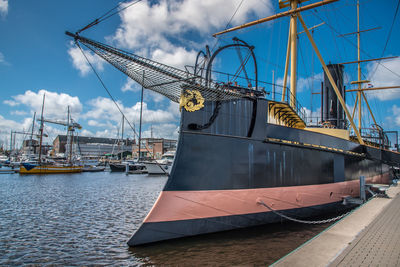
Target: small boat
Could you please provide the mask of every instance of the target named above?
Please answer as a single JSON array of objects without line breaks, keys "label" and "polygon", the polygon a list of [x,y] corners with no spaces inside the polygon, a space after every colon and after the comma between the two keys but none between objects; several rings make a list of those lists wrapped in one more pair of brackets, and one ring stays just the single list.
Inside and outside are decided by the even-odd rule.
[{"label": "small boat", "polygon": [[12,169],[6,168],[2,169],[4,168],[0,168],[0,174],[12,174],[17,172],[17,169]]},{"label": "small boat", "polygon": [[70,147],[72,138],[72,134],[75,128],[81,128],[81,126],[73,121],[70,117],[69,108],[68,109],[68,122],[62,122],[47,120],[43,118],[44,105],[45,101],[45,95],[43,95],[43,99],[41,117],[39,120],[41,122],[39,130],[39,135],[40,139],[39,144],[39,153],[37,162],[21,162],[20,167],[19,174],[48,174],[71,173],[78,173],[82,171],[83,166],[73,164],[71,150],[70,151],[69,159],[67,164],[56,164],[53,160],[45,159],[42,154],[42,144],[43,138],[44,122],[54,123],[62,125],[67,126],[68,130],[68,134],[70,137],[67,143],[67,146]]},{"label": "small boat", "polygon": [[82,166],[66,165],[54,165],[40,164],[22,163],[20,167],[20,169],[19,173],[22,174],[47,174],[68,173],[77,173],[81,172],[83,167]]},{"label": "small boat", "polygon": [[100,172],[104,171],[106,167],[104,166],[85,166],[82,168],[82,172]]},{"label": "small boat", "polygon": [[160,160],[158,160],[150,162],[143,162],[143,163],[146,168],[149,175],[168,175],[170,174],[173,162],[174,161],[175,151],[167,151],[167,152],[163,154]]},{"label": "small boat", "polygon": [[128,163],[129,167],[129,172],[138,172],[143,173],[145,170],[145,166],[142,164],[141,164],[134,162],[123,162],[121,163],[111,163],[109,164],[111,172],[125,172],[126,170],[126,166]]}]

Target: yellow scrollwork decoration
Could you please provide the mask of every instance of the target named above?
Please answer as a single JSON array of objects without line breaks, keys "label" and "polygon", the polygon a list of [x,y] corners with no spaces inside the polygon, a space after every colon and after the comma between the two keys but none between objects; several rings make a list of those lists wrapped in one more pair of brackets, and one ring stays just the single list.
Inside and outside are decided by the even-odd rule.
[{"label": "yellow scrollwork decoration", "polygon": [[180,99],[180,103],[179,110],[181,111],[183,106],[184,107],[186,111],[193,112],[199,110],[204,107],[204,98],[198,90],[193,90],[185,89],[182,93]]}]

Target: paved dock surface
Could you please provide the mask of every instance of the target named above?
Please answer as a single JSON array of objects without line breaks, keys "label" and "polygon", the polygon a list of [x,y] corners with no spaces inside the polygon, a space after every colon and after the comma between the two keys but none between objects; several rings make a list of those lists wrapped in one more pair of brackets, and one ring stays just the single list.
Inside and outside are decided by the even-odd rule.
[{"label": "paved dock surface", "polygon": [[400,266],[400,186],[392,187],[387,191],[390,198],[374,198],[352,213],[291,253],[274,264],[274,266]]}]

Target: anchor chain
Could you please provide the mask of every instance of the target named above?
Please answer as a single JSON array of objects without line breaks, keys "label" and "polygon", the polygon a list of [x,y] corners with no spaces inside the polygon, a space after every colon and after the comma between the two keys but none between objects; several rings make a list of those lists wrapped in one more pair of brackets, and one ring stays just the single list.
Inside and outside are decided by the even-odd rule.
[{"label": "anchor chain", "polygon": [[279,212],[274,210],[266,204],[261,200],[257,202],[264,206],[277,215],[282,217],[288,220],[300,223],[309,224],[322,224],[336,221],[346,216],[352,212],[353,211],[350,211],[346,213],[336,217],[328,219],[316,221],[310,221],[297,219],[283,214]]}]

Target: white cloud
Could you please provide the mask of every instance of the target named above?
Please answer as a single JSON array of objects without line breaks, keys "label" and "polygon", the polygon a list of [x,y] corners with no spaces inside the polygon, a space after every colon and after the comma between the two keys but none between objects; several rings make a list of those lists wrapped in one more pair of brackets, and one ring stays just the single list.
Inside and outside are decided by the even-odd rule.
[{"label": "white cloud", "polygon": [[11,111],[10,114],[15,115],[21,116],[28,115],[28,112],[19,110],[15,110],[17,111]]},{"label": "white cloud", "polygon": [[[304,78],[305,77],[298,77],[297,82],[297,92],[310,91],[311,93],[311,88],[313,82],[314,84],[314,88],[318,88],[315,83],[321,84],[319,83],[324,80],[323,79],[323,73],[317,73],[312,76]],[[278,85],[283,86],[284,80],[283,82],[283,77],[281,77],[277,79],[275,83]],[[288,75],[287,80],[287,87],[290,88],[290,75]],[[277,94],[281,94],[282,92],[282,87],[280,87],[275,90],[277,90]]]},{"label": "white cloud", "polygon": [[[120,122],[122,117],[122,116],[112,100],[107,98],[99,97],[92,100],[87,104],[92,108],[84,115],[85,118],[90,119],[107,121]],[[143,113],[142,120],[143,124],[148,123],[162,123],[169,122],[178,120],[173,113],[161,109],[153,110],[149,109],[147,104],[145,101],[143,104]],[[128,120],[132,123],[138,124],[140,116],[140,102],[130,107],[125,107],[120,101],[116,101]]]},{"label": "white cloud", "polygon": [[126,81],[121,90],[123,92],[129,91],[136,92],[141,90],[141,86],[136,82],[130,78],[128,76],[126,80]]},{"label": "white cloud", "polygon": [[[204,42],[211,41],[211,33],[224,28],[235,10],[241,2],[241,0],[230,1],[218,0],[206,0],[202,1],[194,0],[162,0],[157,3],[153,3],[149,1],[142,1],[123,11],[120,15],[122,23],[114,35],[111,39],[116,42],[119,47],[123,47],[134,50],[136,54],[141,54],[145,56],[164,63],[182,68],[187,64],[193,64],[199,45],[183,39],[186,34],[196,35]],[[243,3],[234,17],[231,23],[235,25],[247,21],[251,16],[262,17],[271,14],[273,9],[271,4],[256,0],[248,0]],[[195,47],[191,50],[187,47]],[[233,11],[227,13],[227,10]]]},{"label": "white cloud", "polygon": [[0,52],[0,64],[6,65],[10,65],[5,59],[4,55],[2,55],[4,54]]},{"label": "white cloud", "polygon": [[155,138],[160,138],[173,139],[177,140],[179,135],[178,130],[179,132],[179,126],[175,124],[158,124],[156,125],[152,125],[146,130],[142,132],[142,137],[144,138],[148,138],[152,136]]},{"label": "white cloud", "polygon": [[[374,87],[396,86],[400,85],[400,58],[396,58],[392,59],[383,61],[379,64],[377,62],[373,62],[367,65],[368,76],[371,83]],[[400,89],[384,89],[386,90],[372,91],[365,91],[369,96],[377,98],[381,100],[391,100],[400,98]]]},{"label": "white cloud", "polygon": [[19,105],[20,103],[17,102],[12,100],[4,100],[3,103],[8,105],[12,107]]},{"label": "white cloud", "polygon": [[400,107],[396,106],[398,105],[393,105],[392,108],[394,122],[396,126],[400,126]]},{"label": "white cloud", "polygon": [[3,18],[4,17],[8,14],[8,0],[0,0],[0,14]]},{"label": "white cloud", "polygon": [[11,106],[22,105],[28,106],[32,112],[36,111],[38,117],[41,112],[42,105],[43,101],[43,95],[46,94],[45,100],[44,113],[44,117],[50,119],[57,119],[66,120],[67,114],[67,108],[69,105],[72,116],[76,121],[79,116],[82,110],[82,105],[80,102],[78,97],[74,97],[64,93],[58,93],[45,90],[42,89],[37,92],[34,92],[30,90],[27,91],[23,94],[12,96],[13,100],[6,100],[2,102]]},{"label": "white cloud", "polygon": [[[70,56],[72,60],[73,65],[75,69],[79,70],[80,74],[83,76],[87,75],[91,70],[91,68],[86,59],[79,48],[75,46],[73,42],[70,42],[70,48],[68,49],[68,53]],[[101,72],[104,68],[105,61],[101,58],[95,54],[86,49],[84,52],[86,56],[90,62],[96,69],[96,71],[100,70]]]},{"label": "white cloud", "polygon": [[92,132],[86,129],[83,129],[79,134],[79,136],[95,136]]}]

